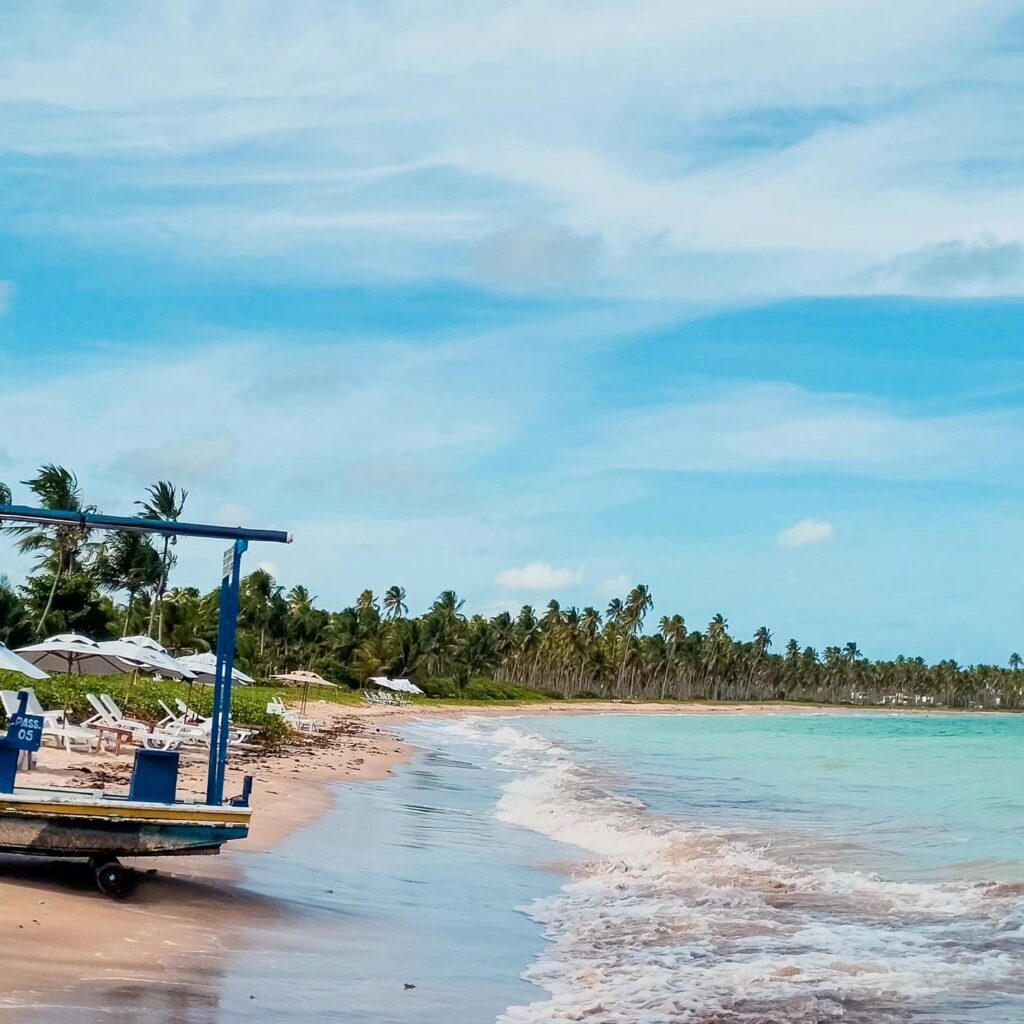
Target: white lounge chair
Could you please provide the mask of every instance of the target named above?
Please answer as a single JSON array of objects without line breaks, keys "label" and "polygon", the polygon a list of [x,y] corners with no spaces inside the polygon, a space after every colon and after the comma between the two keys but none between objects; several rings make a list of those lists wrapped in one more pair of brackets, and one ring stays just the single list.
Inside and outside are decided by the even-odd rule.
[{"label": "white lounge chair", "polygon": [[[75,747],[82,747],[91,752],[100,750],[100,738],[94,731],[68,722],[63,711],[45,711],[41,706],[33,690],[28,688],[27,713],[43,718],[43,741],[53,740],[58,748],[62,748],[69,751]],[[0,700],[8,719],[19,712],[20,704],[18,691],[0,691]]]},{"label": "white lounge chair", "polygon": [[267,713],[281,717],[292,728],[300,732],[316,733],[322,728],[322,724],[314,719],[303,717],[297,712],[288,708],[280,698],[276,696],[267,704]]},{"label": "white lounge chair", "polygon": [[[175,704],[180,714],[180,720],[183,726],[202,734],[207,744],[212,733],[212,718],[201,715],[179,698],[175,698]],[[244,743],[254,738],[259,730],[238,728],[232,724],[229,737],[229,744]]]},{"label": "white lounge chair", "polygon": [[126,718],[119,707],[109,694],[103,694],[99,697],[89,692],[86,697],[96,714],[84,723],[87,726],[104,726],[130,732],[133,741],[149,749],[162,750],[174,750],[181,746],[182,737],[175,732],[150,725],[134,719]]}]

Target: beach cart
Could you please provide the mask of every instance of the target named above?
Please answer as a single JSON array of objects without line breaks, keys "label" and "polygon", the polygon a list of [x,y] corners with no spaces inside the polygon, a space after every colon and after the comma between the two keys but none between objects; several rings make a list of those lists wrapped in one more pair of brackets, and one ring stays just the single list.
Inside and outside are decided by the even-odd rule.
[{"label": "beach cart", "polygon": [[0,521],[152,533],[164,536],[201,537],[232,541],[223,558],[218,639],[206,797],[202,802],[177,799],[178,755],[174,750],[137,750],[128,796],[117,796],[94,790],[34,787],[18,780],[19,765],[40,748],[44,720],[28,712],[28,692],[22,692],[18,712],[10,717],[6,736],[0,738],[0,853],[83,859],[92,864],[99,889],[114,898],[126,895],[129,877],[120,857],[180,856],[217,853],[225,842],[245,838],[249,832],[251,779],[246,779],[241,793],[225,800],[224,792],[228,750],[234,653],[238,611],[241,559],[250,542],[288,543],[292,539],[285,533],[0,505]]}]

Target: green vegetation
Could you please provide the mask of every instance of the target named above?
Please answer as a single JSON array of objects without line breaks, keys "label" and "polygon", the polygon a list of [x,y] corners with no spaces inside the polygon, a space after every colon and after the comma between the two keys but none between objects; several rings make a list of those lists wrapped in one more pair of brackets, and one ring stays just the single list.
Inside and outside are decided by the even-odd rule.
[{"label": "green vegetation", "polygon": [[[33,681],[31,684],[44,708],[65,710],[75,722],[81,722],[92,716],[94,712],[86,697],[87,693],[106,693],[111,695],[127,716],[146,722],[158,722],[166,716],[160,705],[161,700],[173,709],[175,698],[188,699],[190,705],[197,713],[208,716],[212,713],[212,687],[193,687],[191,693],[180,683],[142,678],[136,679],[129,675],[96,677],[68,675],[53,675],[49,680]],[[282,718],[268,713],[265,707],[273,695],[283,695],[285,699],[299,699],[299,692],[265,687],[239,687],[233,691],[232,714],[234,722],[259,727],[262,741],[270,743],[280,742],[289,731]],[[24,676],[0,671],[0,689],[18,690],[27,685]]]},{"label": "green vegetation", "polygon": [[[643,584],[609,603],[607,610],[566,608],[551,600],[540,613],[528,604],[515,616],[467,614],[456,592],[444,590],[424,613],[410,616],[405,589],[392,585],[380,599],[365,589],[351,606],[333,612],[318,607],[314,596],[301,584],[286,591],[262,568],[243,579],[237,655],[240,667],[257,677],[308,667],[353,690],[373,675],[409,676],[432,698],[469,701],[599,697],[640,700],[793,701],[852,704],[890,703],[1016,709],[1022,707],[1022,658],[1014,653],[1007,668],[985,665],[961,666],[949,659],[930,666],[918,657],[870,662],[852,642],[818,651],[789,639],[781,653],[773,653],[773,633],[761,626],[748,642],[732,637],[725,617],[717,615],[702,629],[690,629],[681,615],[664,615],[653,633],[643,632],[654,599]],[[134,633],[154,635],[174,653],[213,650],[216,643],[218,594],[169,585],[175,561],[171,545],[96,537],[75,528],[14,528],[22,550],[37,555],[36,572],[18,589],[0,579],[0,640],[13,647],[52,633],[75,630],[99,639]],[[25,482],[35,504],[51,508],[87,508],[78,480],[64,468],[50,465]],[[148,488],[142,515],[175,520],[183,513],[187,492],[165,481]]]}]

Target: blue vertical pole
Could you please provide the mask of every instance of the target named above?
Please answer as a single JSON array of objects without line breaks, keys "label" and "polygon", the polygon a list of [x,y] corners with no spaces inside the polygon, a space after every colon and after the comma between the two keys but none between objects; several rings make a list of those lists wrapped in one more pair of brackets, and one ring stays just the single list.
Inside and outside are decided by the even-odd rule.
[{"label": "blue vertical pole", "polygon": [[239,602],[241,557],[248,547],[247,540],[237,539],[230,553],[230,565],[225,558],[225,571],[222,575],[214,697],[211,729],[207,797],[207,804],[220,805],[223,801],[230,729],[231,694]]}]

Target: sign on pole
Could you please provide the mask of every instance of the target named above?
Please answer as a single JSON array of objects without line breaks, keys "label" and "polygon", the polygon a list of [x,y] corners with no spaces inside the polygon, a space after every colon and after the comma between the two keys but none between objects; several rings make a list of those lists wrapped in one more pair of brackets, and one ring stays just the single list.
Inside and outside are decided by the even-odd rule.
[{"label": "sign on pole", "polygon": [[43,724],[43,717],[24,714],[16,714],[11,717],[6,739],[6,745],[22,751],[37,752],[40,748],[42,740]]},{"label": "sign on pole", "polygon": [[229,580],[232,574],[234,561],[234,546],[224,551],[222,567],[222,580]]}]

